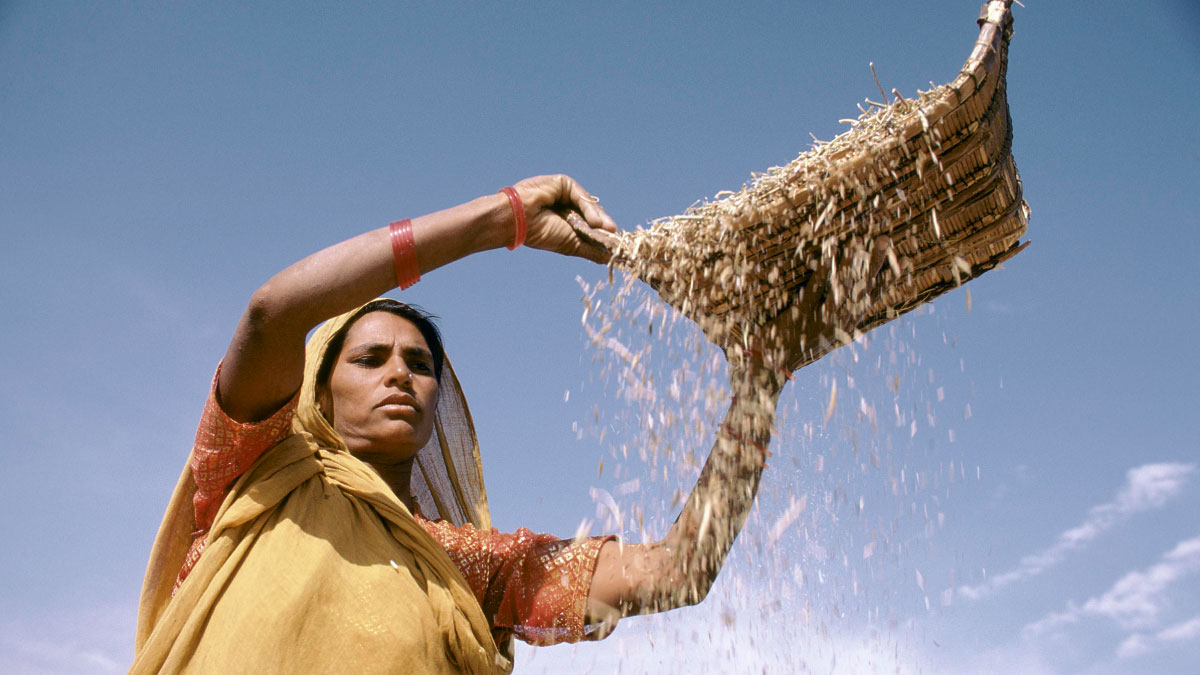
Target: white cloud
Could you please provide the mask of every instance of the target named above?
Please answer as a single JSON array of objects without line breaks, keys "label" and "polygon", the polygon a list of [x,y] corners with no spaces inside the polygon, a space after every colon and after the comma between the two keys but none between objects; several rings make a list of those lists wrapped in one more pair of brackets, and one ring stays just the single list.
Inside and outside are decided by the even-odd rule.
[{"label": "white cloud", "polygon": [[1061,612],[1053,612],[1040,619],[1025,626],[1022,632],[1028,636],[1041,634],[1066,625],[1077,623],[1083,614],[1080,608],[1075,603],[1068,601],[1067,609]]},{"label": "white cloud", "polygon": [[1161,641],[1180,642],[1200,638],[1200,615],[1188,621],[1173,625],[1160,631],[1155,637]]},{"label": "white cloud", "polygon": [[1160,507],[1170,498],[1179,492],[1183,485],[1197,467],[1193,464],[1167,463],[1145,465],[1131,469],[1127,474],[1128,480],[1111,509],[1116,514],[1134,513]]},{"label": "white cloud", "polygon": [[1200,536],[1181,542],[1158,563],[1144,570],[1131,572],[1119,579],[1109,591],[1096,598],[1089,599],[1080,609],[1085,613],[1109,618],[1128,630],[1151,627],[1157,623],[1158,617],[1167,600],[1165,593],[1168,587],[1186,575],[1200,570]]},{"label": "white cloud", "polygon": [[1196,469],[1196,464],[1168,463],[1145,464],[1129,470],[1126,475],[1126,483],[1111,501],[1091,508],[1084,522],[1059,534],[1054,544],[1043,550],[1023,557],[1014,569],[997,575],[980,585],[959,587],[963,596],[972,599],[984,597],[1007,585],[1038,575],[1062,561],[1069,552],[1080,548],[1132,515],[1161,507],[1172,498],[1179,494]]},{"label": "white cloud", "polygon": [[[1108,591],[1081,604],[1071,603],[1061,612],[1055,612],[1025,626],[1022,633],[1027,637],[1044,634],[1089,617],[1108,619],[1125,631],[1142,631],[1156,628],[1162,614],[1169,605],[1169,588],[1183,578],[1200,570],[1200,536],[1179,542],[1156,563],[1146,569],[1130,572],[1119,579]],[[1166,643],[1193,639],[1200,635],[1200,617],[1192,620],[1163,629],[1152,635],[1132,633],[1118,646],[1117,655],[1126,659],[1146,653]]]},{"label": "white cloud", "polygon": [[1139,633],[1135,633],[1128,636],[1117,648],[1116,655],[1118,658],[1127,659],[1134,658],[1145,654],[1153,650],[1150,638],[1143,634]]},{"label": "white cloud", "polygon": [[1152,635],[1137,633],[1131,634],[1119,645],[1116,653],[1119,658],[1134,658],[1162,648],[1172,643],[1184,642],[1200,638],[1200,615],[1187,621],[1163,629]]}]

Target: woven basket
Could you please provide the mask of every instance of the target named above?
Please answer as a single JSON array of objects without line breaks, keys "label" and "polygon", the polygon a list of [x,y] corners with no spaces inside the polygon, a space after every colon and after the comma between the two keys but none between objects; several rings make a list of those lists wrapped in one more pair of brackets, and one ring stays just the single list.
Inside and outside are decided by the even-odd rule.
[{"label": "woven basket", "polygon": [[[614,250],[614,263],[652,285],[666,301],[697,322],[713,341],[721,344],[757,329],[797,301],[811,278],[826,279],[838,305],[836,338],[812,347],[794,367],[804,366],[840,345],[993,268],[1022,250],[1029,214],[1011,151],[1011,124],[1005,90],[1005,71],[1012,24],[1008,0],[992,0],[981,9],[979,37],[962,71],[953,82],[917,96],[871,105],[847,132],[760,176],[737,193],[723,193],[681,215],[657,220],[648,227],[624,234]],[[873,279],[866,279],[872,257],[888,261]]]}]

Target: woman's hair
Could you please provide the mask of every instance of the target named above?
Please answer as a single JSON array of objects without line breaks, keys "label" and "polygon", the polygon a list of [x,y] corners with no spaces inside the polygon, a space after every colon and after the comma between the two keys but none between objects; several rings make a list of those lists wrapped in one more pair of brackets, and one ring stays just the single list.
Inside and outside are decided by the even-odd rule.
[{"label": "woman's hair", "polygon": [[368,303],[355,312],[340,330],[330,341],[317,372],[316,383],[319,388],[327,387],[333,366],[343,347],[345,338],[352,326],[364,315],[374,312],[386,312],[408,320],[416,326],[424,338],[433,357],[435,376],[440,382],[445,354],[440,332],[432,320],[434,317],[415,307],[389,298],[381,298]]}]

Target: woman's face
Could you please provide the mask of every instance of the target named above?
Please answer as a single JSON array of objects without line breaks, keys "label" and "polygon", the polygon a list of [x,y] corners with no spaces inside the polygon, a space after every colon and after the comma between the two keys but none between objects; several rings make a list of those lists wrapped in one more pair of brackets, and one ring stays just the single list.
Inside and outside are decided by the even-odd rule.
[{"label": "woman's face", "polygon": [[322,409],[351,452],[364,461],[375,463],[395,463],[411,460],[431,437],[438,397],[438,386],[432,354],[420,330],[410,320],[382,311],[375,311],[360,317],[350,328],[330,375],[327,396],[322,396]]}]

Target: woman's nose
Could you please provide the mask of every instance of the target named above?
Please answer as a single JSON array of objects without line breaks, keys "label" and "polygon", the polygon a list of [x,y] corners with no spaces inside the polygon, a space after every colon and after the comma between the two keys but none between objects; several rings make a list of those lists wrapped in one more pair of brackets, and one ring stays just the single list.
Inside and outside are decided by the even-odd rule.
[{"label": "woman's nose", "polygon": [[411,371],[402,357],[391,360],[388,366],[387,381],[388,385],[396,384],[401,386],[405,386],[411,382]]}]

